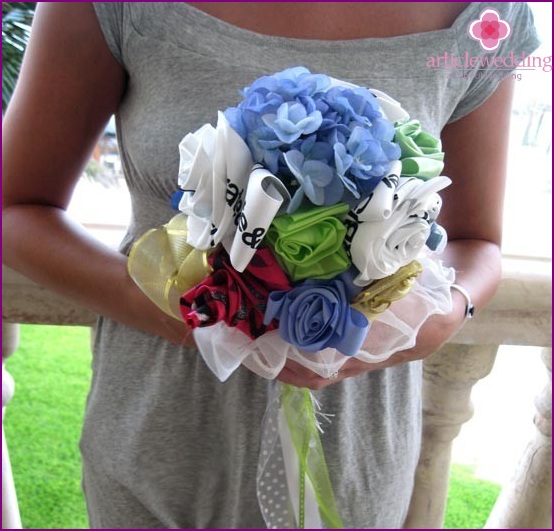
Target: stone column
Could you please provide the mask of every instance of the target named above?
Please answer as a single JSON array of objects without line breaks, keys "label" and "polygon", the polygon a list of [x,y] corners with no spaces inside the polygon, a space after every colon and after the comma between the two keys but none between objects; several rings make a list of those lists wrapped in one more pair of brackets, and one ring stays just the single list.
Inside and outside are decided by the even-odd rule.
[{"label": "stone column", "polygon": [[415,529],[437,529],[442,527],[444,518],[449,482],[452,441],[459,434],[461,426],[473,416],[473,406],[470,399],[471,392],[475,383],[490,373],[494,364],[498,345],[471,345],[449,344],[425,360],[423,380],[423,426],[421,454],[416,473],[414,489],[408,515],[403,527]]},{"label": "stone column", "polygon": [[[22,527],[9,455],[2,422],[2,529],[21,529]],[[19,340],[19,325],[3,322],[2,323],[2,419],[3,421],[5,408],[10,401],[14,393],[14,380],[5,368],[4,362],[17,348]]]},{"label": "stone column", "polygon": [[549,381],[535,401],[537,411],[535,415],[534,422],[537,429],[532,440],[528,443],[514,475],[510,481],[503,489],[485,526],[489,529],[552,529],[552,348],[543,348],[542,357],[549,375]]}]

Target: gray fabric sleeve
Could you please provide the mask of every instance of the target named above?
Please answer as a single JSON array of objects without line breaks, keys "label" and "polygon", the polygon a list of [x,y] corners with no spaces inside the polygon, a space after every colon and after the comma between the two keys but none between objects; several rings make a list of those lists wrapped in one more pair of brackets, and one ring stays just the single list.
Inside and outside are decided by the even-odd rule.
[{"label": "gray fabric sleeve", "polygon": [[[515,70],[517,64],[512,65],[510,61],[506,61],[507,70],[503,64],[500,71],[494,65],[494,59],[499,58],[508,58],[512,56],[516,59],[524,54],[529,55],[539,46],[540,41],[535,30],[533,16],[530,8],[526,2],[499,2],[495,3],[482,3],[470,12],[475,16],[460,17],[455,26],[457,43],[460,56],[478,57],[479,61],[475,66],[466,70],[467,78],[467,88],[449,119],[448,123],[456,121],[470,113],[486,101],[494,92],[501,81]],[[467,32],[468,26],[485,9],[491,7],[496,9],[502,19],[510,24],[511,32],[507,39],[502,42],[497,50],[487,53],[481,47],[479,42],[470,38]]]},{"label": "gray fabric sleeve", "polygon": [[124,66],[123,54],[124,26],[123,22],[125,6],[126,2],[94,2],[93,6],[102,31],[111,52],[119,63]]}]

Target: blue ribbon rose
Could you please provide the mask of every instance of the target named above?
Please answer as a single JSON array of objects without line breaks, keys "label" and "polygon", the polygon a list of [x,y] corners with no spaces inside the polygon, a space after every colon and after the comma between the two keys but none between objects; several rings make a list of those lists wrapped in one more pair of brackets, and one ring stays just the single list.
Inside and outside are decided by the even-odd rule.
[{"label": "blue ribbon rose", "polygon": [[330,280],[308,279],[289,291],[275,291],[270,294],[263,323],[269,323],[275,318],[279,320],[279,333],[282,339],[304,351],[315,352],[331,347],[348,356],[353,356],[358,353],[369,330],[370,324],[367,318],[360,312],[352,308],[349,303],[351,287],[344,274]]}]

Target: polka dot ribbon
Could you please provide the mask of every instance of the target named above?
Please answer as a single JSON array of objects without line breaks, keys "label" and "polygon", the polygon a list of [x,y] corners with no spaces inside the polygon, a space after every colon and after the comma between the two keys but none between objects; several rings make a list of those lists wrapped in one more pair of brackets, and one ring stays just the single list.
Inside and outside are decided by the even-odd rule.
[{"label": "polka dot ribbon", "polygon": [[337,510],[333,491],[319,434],[321,430],[318,419],[319,414],[317,402],[309,390],[273,381],[271,394],[265,416],[257,478],[257,492],[261,510],[268,529],[301,528],[299,529],[344,528]]}]

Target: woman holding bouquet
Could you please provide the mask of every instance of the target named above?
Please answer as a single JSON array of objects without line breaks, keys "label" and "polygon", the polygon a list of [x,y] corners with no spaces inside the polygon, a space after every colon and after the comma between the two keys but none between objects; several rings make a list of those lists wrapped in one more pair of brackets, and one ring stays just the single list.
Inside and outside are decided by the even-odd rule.
[{"label": "woman holding bouquet", "polygon": [[[166,315],[147,299],[128,276],[126,254],[139,235],[166,222],[173,214],[169,204],[179,166],[178,143],[185,134],[212,119],[215,111],[236,104],[236,91],[262,75],[299,65],[363,86],[384,90],[397,100],[433,134],[441,137],[446,155],[444,173],[454,182],[443,194],[442,223],[450,239],[443,256],[479,310],[491,298],[499,282],[502,209],[512,81],[477,75],[477,66],[465,76],[453,76],[453,70],[426,68],[428,57],[455,55],[485,56],[478,42],[469,38],[465,28],[482,13],[480,4],[356,3],[123,3],[40,3],[21,77],[3,124],[3,261],[27,276],[100,314],[94,345],[93,376],[82,440],[84,485],[92,528],[237,528],[265,526],[256,498],[256,468],[261,424],[267,401],[268,382],[241,367],[224,385],[216,380],[200,358],[185,324]],[[450,339],[464,323],[468,301],[457,291],[452,291],[452,313],[430,317],[419,331],[416,345],[374,365],[351,358],[333,379],[325,379],[290,360],[277,378],[284,382],[315,390],[325,412],[336,415],[322,440],[340,515],[348,528],[401,528],[409,504],[420,439],[421,361]],[[116,113],[121,157],[133,204],[133,218],[119,253],[88,237],[65,213],[73,189],[107,120]],[[509,36],[492,55],[531,53],[537,44],[529,8],[523,3],[491,4],[512,28]]]}]

